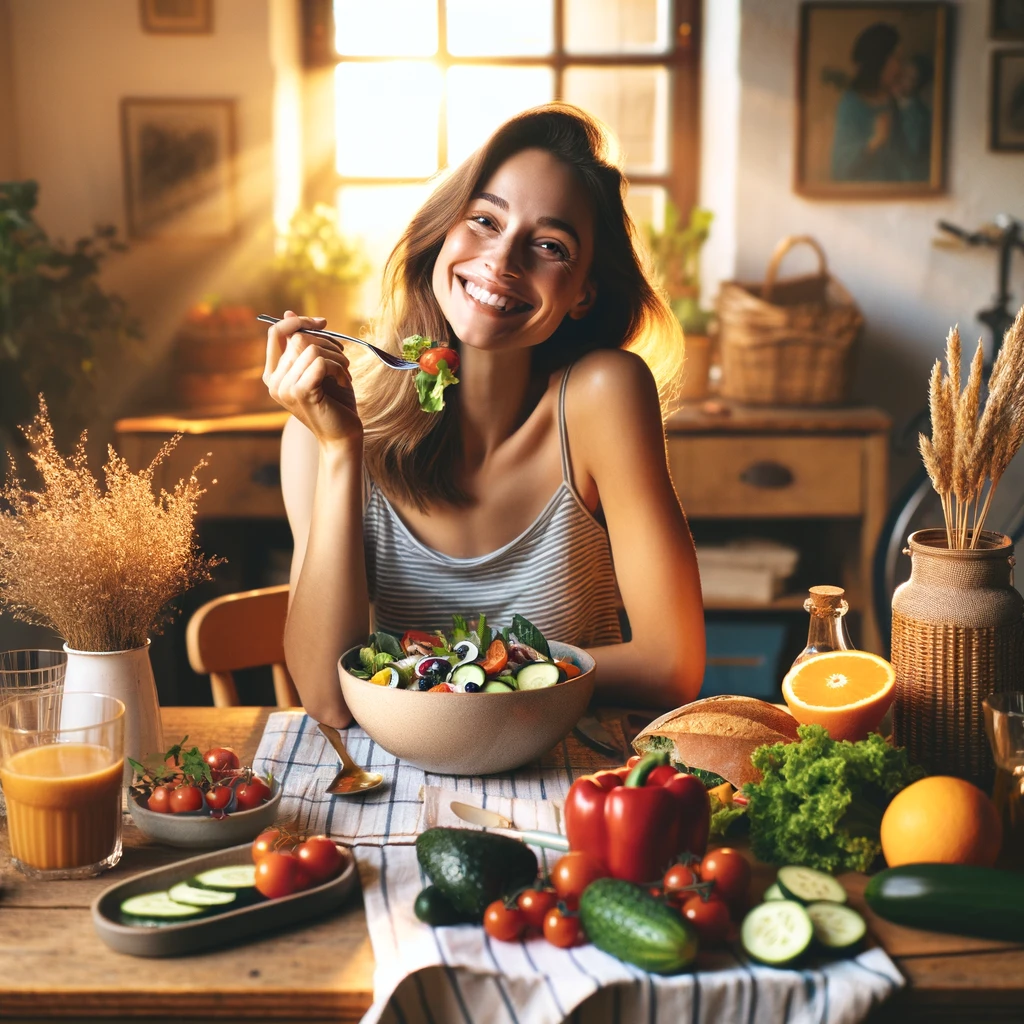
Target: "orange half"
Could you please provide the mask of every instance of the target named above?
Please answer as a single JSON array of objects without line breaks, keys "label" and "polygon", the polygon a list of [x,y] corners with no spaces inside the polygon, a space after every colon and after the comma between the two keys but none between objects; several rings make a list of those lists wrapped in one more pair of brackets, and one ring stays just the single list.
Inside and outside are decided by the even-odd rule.
[{"label": "orange half", "polygon": [[815,656],[793,667],[783,681],[782,692],[790,711],[795,719],[802,724],[816,724],[824,726],[833,740],[862,740],[879,725],[894,697],[895,671],[891,662],[867,651],[850,650],[829,652]]}]

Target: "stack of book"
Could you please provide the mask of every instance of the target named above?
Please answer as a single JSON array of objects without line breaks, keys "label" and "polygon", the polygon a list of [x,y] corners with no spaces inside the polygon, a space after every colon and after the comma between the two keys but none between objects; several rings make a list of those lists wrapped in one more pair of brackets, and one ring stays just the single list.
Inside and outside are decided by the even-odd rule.
[{"label": "stack of book", "polygon": [[774,540],[759,538],[741,538],[722,545],[698,545],[697,552],[703,595],[706,602],[746,604],[770,604],[784,592],[786,580],[794,573],[799,559],[798,549]]}]

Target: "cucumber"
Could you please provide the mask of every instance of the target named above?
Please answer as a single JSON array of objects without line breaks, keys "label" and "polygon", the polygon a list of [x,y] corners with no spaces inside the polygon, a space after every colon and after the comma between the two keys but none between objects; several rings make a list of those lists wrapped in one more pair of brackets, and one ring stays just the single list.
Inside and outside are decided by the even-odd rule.
[{"label": "cucumber", "polygon": [[844,904],[848,898],[844,889],[830,874],[807,867],[790,865],[782,867],[778,870],[776,881],[784,897],[805,904],[821,901],[827,901]]},{"label": "cucumber", "polygon": [[584,891],[580,900],[579,911],[584,931],[592,943],[605,952],[649,972],[663,974],[674,973],[688,967],[696,957],[698,944],[695,930],[674,911],[639,887],[622,880],[604,878],[592,882]]},{"label": "cucumber", "polygon": [[235,892],[206,888],[199,888],[191,886],[188,882],[182,882],[172,886],[168,892],[169,898],[178,903],[201,908],[225,906],[236,902],[238,898]]},{"label": "cucumber", "polygon": [[466,683],[475,683],[482,688],[486,687],[487,682],[486,673],[481,665],[474,663],[466,663],[456,667],[448,681],[452,685],[463,689]]},{"label": "cucumber", "polygon": [[768,902],[782,900],[786,899],[777,883],[773,883],[764,893],[762,899],[763,902]]},{"label": "cucumber", "polygon": [[868,906],[881,917],[900,924],[930,930],[1019,942],[1024,941],[1024,874],[984,867],[946,864],[919,864],[902,866],[881,871],[869,880],[864,894]]},{"label": "cucumber", "polygon": [[194,887],[234,892],[240,890],[251,889],[255,887],[255,864],[247,865],[233,865],[225,867],[210,869],[200,873],[187,883]]},{"label": "cucumber", "polygon": [[516,682],[518,690],[532,690],[545,688],[558,684],[560,677],[560,670],[551,662],[531,662],[522,666],[516,674]]},{"label": "cucumber", "polygon": [[828,951],[842,953],[849,952],[860,945],[866,934],[866,923],[859,913],[850,907],[834,902],[822,901],[809,904],[805,909],[812,922],[815,940]]},{"label": "cucumber", "polygon": [[199,907],[191,906],[172,900],[167,891],[157,891],[137,895],[124,900],[119,907],[121,914],[131,918],[145,919],[151,923],[171,923],[201,915],[202,911]]},{"label": "cucumber", "polygon": [[777,900],[757,905],[748,912],[741,926],[741,940],[743,948],[752,958],[771,966],[783,966],[792,963],[805,953],[810,946],[814,935],[813,925],[807,911],[800,903],[789,900]]},{"label": "cucumber", "polygon": [[473,922],[473,918],[457,910],[446,896],[436,886],[428,885],[418,894],[414,903],[414,913],[419,920],[434,927]]},{"label": "cucumber", "polygon": [[492,680],[484,685],[482,692],[487,693],[505,693],[514,692],[514,688],[499,680]]}]

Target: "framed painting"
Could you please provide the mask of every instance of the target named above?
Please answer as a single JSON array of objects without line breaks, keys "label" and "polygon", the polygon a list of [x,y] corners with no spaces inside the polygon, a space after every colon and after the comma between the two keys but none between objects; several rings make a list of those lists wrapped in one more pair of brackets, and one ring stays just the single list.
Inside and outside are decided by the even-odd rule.
[{"label": "framed painting", "polygon": [[945,190],[945,141],[947,120],[949,8],[946,3],[906,2],[825,3],[812,2],[801,5],[798,57],[795,175],[794,189],[810,197],[896,199],[939,194]]},{"label": "framed painting", "polygon": [[990,149],[997,152],[1024,151],[1024,49],[997,50],[992,53],[989,142]]},{"label": "framed painting", "polygon": [[140,15],[142,28],[145,32],[177,34],[210,34],[213,30],[213,0],[140,0]]},{"label": "framed painting", "polygon": [[991,0],[990,21],[990,37],[997,40],[1013,40],[1024,41],[1024,0]]},{"label": "framed painting", "polygon": [[123,154],[128,235],[137,238],[215,238],[231,236],[236,227],[235,169],[235,101],[226,99],[172,99],[126,98],[121,102]]}]

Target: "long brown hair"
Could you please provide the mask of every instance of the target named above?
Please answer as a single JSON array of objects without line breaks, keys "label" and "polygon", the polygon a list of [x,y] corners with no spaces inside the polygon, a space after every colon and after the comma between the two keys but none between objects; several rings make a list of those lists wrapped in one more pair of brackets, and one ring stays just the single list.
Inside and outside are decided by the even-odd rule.
[{"label": "long brown hair", "polygon": [[[381,313],[375,329],[377,344],[398,353],[403,337],[418,333],[457,348],[459,344],[439,307],[432,289],[432,271],[446,236],[476,192],[508,158],[525,149],[544,149],[571,168],[589,197],[594,219],[594,255],[590,273],[597,295],[593,308],[579,321],[566,316],[552,336],[532,350],[532,371],[545,376],[595,349],[626,348],[639,354],[651,367],[665,410],[678,385],[683,359],[683,340],[679,324],[661,294],[654,288],[637,243],[637,234],[624,205],[625,178],[607,158],[607,137],[601,125],[579,108],[559,103],[528,110],[503,123],[482,147],[441,182],[410,222],[387,261],[384,272]],[[365,362],[357,376],[360,381],[359,407],[365,430],[365,462],[371,478],[387,493],[424,509],[433,503],[466,504],[470,498],[458,487],[456,468],[461,460],[457,386],[446,390],[446,407],[441,414],[422,413],[408,377]]]}]

